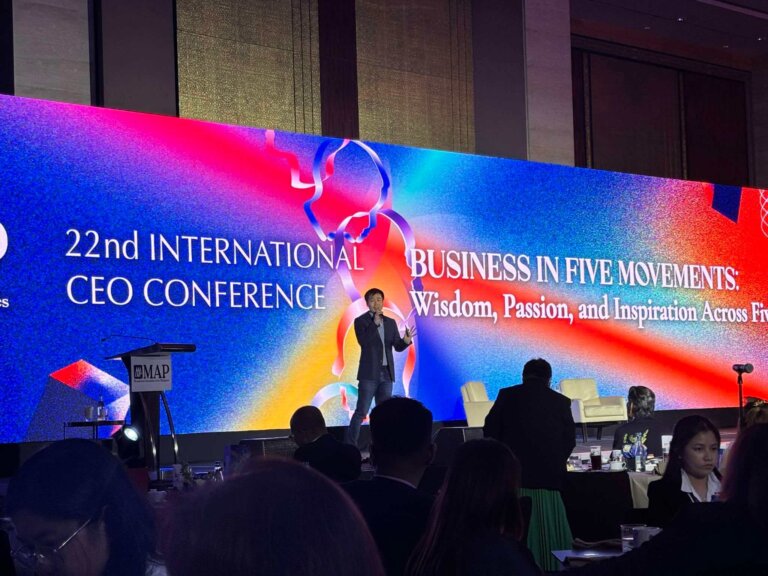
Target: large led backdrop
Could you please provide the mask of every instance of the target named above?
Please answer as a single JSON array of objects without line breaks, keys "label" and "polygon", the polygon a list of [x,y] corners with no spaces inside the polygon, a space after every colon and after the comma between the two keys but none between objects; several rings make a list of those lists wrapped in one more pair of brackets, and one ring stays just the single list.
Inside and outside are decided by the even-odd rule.
[{"label": "large led backdrop", "polygon": [[351,322],[366,309],[361,294],[374,285],[385,291],[388,316],[417,329],[415,344],[398,356],[396,392],[421,399],[440,421],[463,418],[459,387],[468,380],[484,381],[493,399],[499,388],[517,383],[525,360],[544,356],[553,364],[555,381],[567,377],[596,377],[601,393],[624,395],[632,384],[650,386],[661,409],[736,406],[735,363],[753,362],[756,372],[745,377],[745,395],[766,396],[768,301],[768,196],[760,191],[379,144],[317,137],[0,96],[0,398],[0,442],[62,437],[62,422],[81,418],[84,405],[103,397],[113,417],[123,417],[128,406],[125,367],[104,357],[157,341],[195,343],[198,352],[174,357],[174,388],[168,396],[179,433],[284,428],[296,407],[311,403],[321,406],[330,424],[345,424],[355,401],[358,348]]}]

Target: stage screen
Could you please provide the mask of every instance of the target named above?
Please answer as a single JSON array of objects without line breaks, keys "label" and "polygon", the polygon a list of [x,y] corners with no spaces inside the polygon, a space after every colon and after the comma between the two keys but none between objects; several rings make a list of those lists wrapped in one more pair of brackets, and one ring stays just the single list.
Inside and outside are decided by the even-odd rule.
[{"label": "stage screen", "polygon": [[523,363],[538,356],[553,364],[553,385],[565,377],[595,377],[602,395],[625,395],[632,384],[653,388],[659,410],[737,406],[735,363],[754,363],[755,372],[745,376],[745,395],[768,396],[766,329],[768,325],[768,192],[374,143],[334,139],[2,96],[0,100],[0,398],[0,442],[61,438],[63,421],[82,419],[83,407],[103,397],[112,417],[123,418],[128,407],[126,368],[107,356],[158,342],[195,343],[198,351],[173,357],[173,388],[168,395],[178,433],[285,428],[294,409],[311,403],[321,407],[330,425],[345,425],[355,404],[359,349],[351,323],[367,309],[361,295],[372,286],[384,290],[387,315],[417,330],[414,345],[397,356],[395,393],[421,399],[440,421],[463,419],[460,385],[471,380],[483,380],[492,399],[501,387],[519,383]]}]

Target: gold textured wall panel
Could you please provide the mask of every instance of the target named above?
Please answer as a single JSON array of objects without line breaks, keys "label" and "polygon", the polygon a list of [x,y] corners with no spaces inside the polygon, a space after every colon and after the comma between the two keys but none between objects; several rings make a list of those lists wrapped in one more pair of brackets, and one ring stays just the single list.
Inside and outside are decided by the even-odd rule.
[{"label": "gold textured wall panel", "polygon": [[15,94],[21,96],[82,104],[91,104],[91,87],[88,1],[84,0],[14,0],[12,4],[13,48]]},{"label": "gold textured wall panel", "polygon": [[474,151],[474,129],[472,67],[471,8],[470,0],[358,0],[356,6],[360,134],[362,139],[433,148],[469,152]]},{"label": "gold textured wall panel", "polygon": [[177,36],[180,116],[237,124],[272,128],[307,133],[320,133],[320,86],[317,11],[317,0],[177,0]]}]

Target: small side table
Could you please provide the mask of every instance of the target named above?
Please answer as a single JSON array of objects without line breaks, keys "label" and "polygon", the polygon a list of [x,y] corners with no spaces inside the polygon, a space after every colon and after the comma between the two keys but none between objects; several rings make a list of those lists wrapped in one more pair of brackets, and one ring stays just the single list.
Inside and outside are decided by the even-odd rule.
[{"label": "small side table", "polygon": [[84,428],[91,427],[92,439],[98,439],[98,428],[105,426],[121,426],[124,424],[124,420],[92,420],[90,421],[75,421],[65,422],[63,432],[64,439],[67,439],[67,428]]}]

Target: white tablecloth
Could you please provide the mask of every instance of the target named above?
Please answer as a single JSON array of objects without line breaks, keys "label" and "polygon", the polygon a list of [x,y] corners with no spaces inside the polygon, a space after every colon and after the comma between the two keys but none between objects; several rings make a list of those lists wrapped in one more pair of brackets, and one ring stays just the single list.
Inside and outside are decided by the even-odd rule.
[{"label": "white tablecloth", "polygon": [[662,477],[654,473],[638,472],[628,472],[629,476],[632,499],[634,508],[648,508],[649,503],[648,496],[648,487],[651,482],[658,480]]}]

